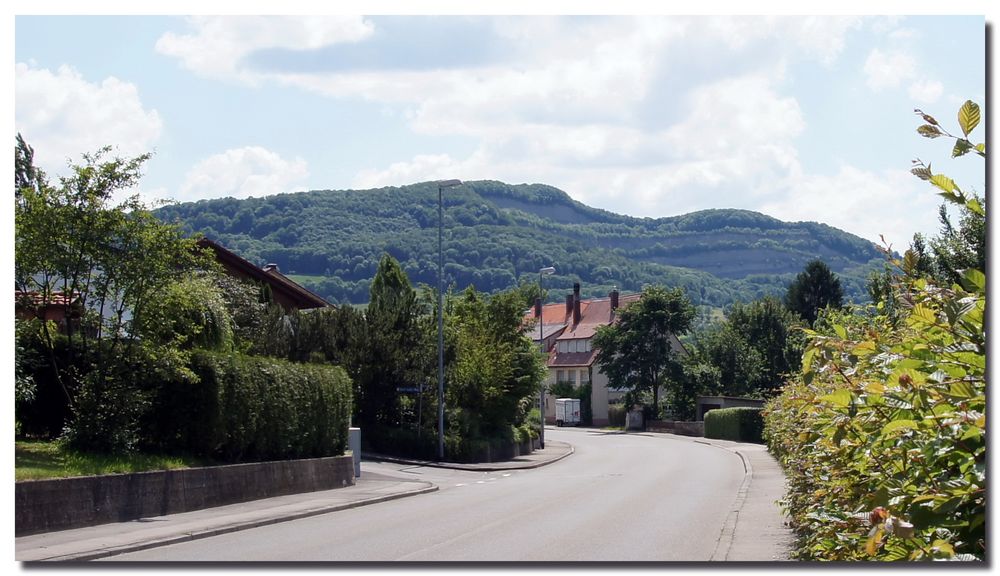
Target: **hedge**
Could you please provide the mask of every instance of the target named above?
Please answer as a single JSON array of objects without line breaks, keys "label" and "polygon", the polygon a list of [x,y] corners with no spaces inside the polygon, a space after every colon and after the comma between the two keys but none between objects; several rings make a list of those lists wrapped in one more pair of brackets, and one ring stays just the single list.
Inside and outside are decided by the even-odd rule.
[{"label": "hedge", "polygon": [[706,412],[704,420],[704,432],[706,438],[721,439],[744,442],[763,443],[763,420],[760,408],[746,407],[733,407],[735,408],[716,409]]},{"label": "hedge", "polygon": [[[209,455],[231,462],[332,456],[342,454],[346,448],[351,404],[351,381],[342,368],[324,365],[294,363],[271,358],[228,354],[216,354],[199,351],[192,356],[191,369],[198,377],[198,383],[173,382],[170,386],[161,386],[156,419],[160,438],[174,438],[178,447],[196,454]],[[168,425],[173,429],[174,434],[166,434]],[[165,424],[164,418],[172,419],[172,424]]]}]

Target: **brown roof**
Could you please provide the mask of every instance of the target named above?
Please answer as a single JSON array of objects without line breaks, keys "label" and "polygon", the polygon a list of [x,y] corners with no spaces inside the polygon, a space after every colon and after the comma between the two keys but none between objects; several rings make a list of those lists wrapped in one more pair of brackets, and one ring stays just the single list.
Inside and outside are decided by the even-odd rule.
[{"label": "brown roof", "polygon": [[[595,335],[598,327],[612,324],[617,317],[617,313],[612,311],[610,297],[580,300],[580,321],[574,325],[573,310],[568,310],[565,302],[543,305],[542,310],[542,318],[545,323],[544,330],[546,338],[559,330],[563,332],[557,336],[556,341],[562,341],[578,339],[590,339]],[[559,353],[557,346],[553,346],[547,361],[548,367],[576,367],[593,365],[598,351],[583,352]],[[640,293],[619,295],[619,310],[641,299]],[[686,354],[686,350],[675,335],[671,335],[671,342],[681,354]],[[538,321],[533,307],[525,315],[525,322]],[[537,328],[532,336],[537,342],[538,334]]]},{"label": "brown roof", "polygon": [[283,275],[276,269],[262,269],[215,242],[206,238],[200,238],[197,245],[202,248],[211,248],[215,254],[217,260],[231,273],[241,277],[268,284],[276,302],[285,306],[300,309],[309,309],[332,306],[329,302]]},{"label": "brown roof", "polygon": [[580,367],[592,365],[596,358],[597,351],[593,350],[589,352],[560,353],[556,352],[551,353],[547,362],[547,366],[552,367]]}]

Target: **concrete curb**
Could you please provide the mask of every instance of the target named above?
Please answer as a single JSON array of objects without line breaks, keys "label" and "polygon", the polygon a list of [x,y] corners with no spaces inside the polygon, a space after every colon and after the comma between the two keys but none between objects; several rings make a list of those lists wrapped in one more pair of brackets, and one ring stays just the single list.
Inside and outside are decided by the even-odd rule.
[{"label": "concrete curb", "polygon": [[570,444],[558,441],[550,441],[548,444],[565,446],[567,451],[550,459],[522,462],[514,462],[510,461],[478,464],[474,463],[470,464],[406,459],[397,457],[362,452],[361,457],[367,460],[388,462],[418,466],[475,471],[492,472],[519,469],[533,469],[559,461],[575,453],[575,448]]},{"label": "concrete curb", "polygon": [[339,504],[319,507],[301,511],[213,528],[195,531],[176,536],[99,549],[82,553],[57,556],[36,560],[26,561],[27,563],[36,562],[59,561],[79,562],[95,560],[128,553],[216,536],[309,517],[398,499],[438,491],[438,486],[425,482],[419,482],[425,486],[416,490],[380,496]]},{"label": "concrete curb", "polygon": [[739,450],[717,445],[710,442],[700,442],[696,442],[724,449],[737,454],[743,462],[745,473],[735,500],[724,524],[714,552],[709,561],[727,561],[730,548],[735,538],[735,532],[740,513],[746,500],[753,477],[753,468],[748,457]]}]

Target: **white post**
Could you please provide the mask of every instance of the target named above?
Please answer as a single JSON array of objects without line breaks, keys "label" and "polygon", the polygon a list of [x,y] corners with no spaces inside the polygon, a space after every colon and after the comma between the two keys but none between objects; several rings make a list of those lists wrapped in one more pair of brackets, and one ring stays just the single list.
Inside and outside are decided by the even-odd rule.
[{"label": "white post", "polygon": [[358,427],[349,427],[349,448],[352,452],[355,477],[360,477],[361,473],[361,429]]}]

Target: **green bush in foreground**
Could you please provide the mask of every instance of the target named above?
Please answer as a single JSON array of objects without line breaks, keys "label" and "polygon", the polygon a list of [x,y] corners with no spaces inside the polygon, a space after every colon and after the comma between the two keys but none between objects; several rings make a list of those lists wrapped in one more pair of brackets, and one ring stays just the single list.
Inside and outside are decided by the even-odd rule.
[{"label": "green bush in foreground", "polygon": [[705,414],[705,425],[704,432],[706,438],[731,440],[736,441],[762,443],[763,421],[760,408],[746,407],[729,408],[711,410]]},{"label": "green bush in foreground", "polygon": [[[902,274],[890,278],[889,300],[873,310],[821,314],[802,359],[802,371],[765,409],[765,439],[787,474],[788,489],[784,502],[798,536],[796,557],[807,560],[984,560],[986,556],[986,353],[985,316],[987,279],[983,270],[968,267],[955,283],[924,277],[918,252],[911,249],[895,264]],[[983,201],[960,190],[952,180],[919,163],[913,173],[940,189],[942,196],[969,216],[986,217]],[[973,151],[985,158],[985,144],[974,145],[966,138],[979,121],[979,107],[968,101],[958,113],[965,138],[957,138],[954,157]],[[935,119],[918,111],[927,123],[918,130],[928,138],[945,135]]]}]

